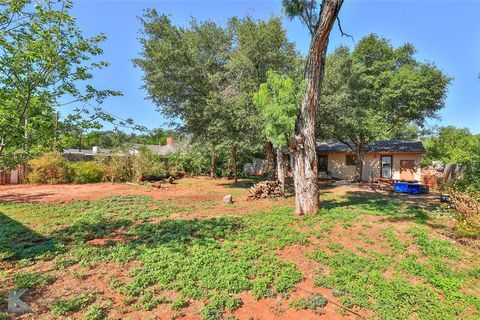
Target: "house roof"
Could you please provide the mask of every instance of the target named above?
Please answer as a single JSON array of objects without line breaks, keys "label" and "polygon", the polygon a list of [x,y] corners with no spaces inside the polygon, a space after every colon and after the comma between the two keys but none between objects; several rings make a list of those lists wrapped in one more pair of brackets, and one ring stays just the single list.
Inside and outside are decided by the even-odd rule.
[{"label": "house roof", "polygon": [[[380,141],[374,142],[368,145],[365,150],[367,152],[395,153],[409,152],[410,153],[425,153],[425,149],[421,141],[412,141],[390,140]],[[353,152],[346,144],[336,141],[331,141],[327,142],[317,143],[317,153],[330,153],[349,152]]]},{"label": "house roof", "polygon": [[171,153],[175,153],[180,151],[186,147],[186,144],[182,143],[176,143],[172,145],[149,145],[135,144],[132,149],[139,151],[143,146],[152,152],[161,155],[163,155]]},{"label": "house roof", "polygon": [[91,155],[93,154],[92,149],[82,149],[80,152],[78,148],[72,148],[70,149],[64,149],[63,152],[65,154],[76,154]]}]

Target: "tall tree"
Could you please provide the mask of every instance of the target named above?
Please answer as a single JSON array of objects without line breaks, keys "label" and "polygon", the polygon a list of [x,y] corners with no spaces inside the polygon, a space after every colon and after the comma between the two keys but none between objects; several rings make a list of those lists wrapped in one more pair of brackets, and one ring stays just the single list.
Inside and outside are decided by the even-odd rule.
[{"label": "tall tree", "polygon": [[181,121],[180,128],[191,134],[194,143],[201,143],[212,150],[212,176],[215,172],[216,142],[218,138],[217,131],[207,130],[216,118],[216,106],[211,104],[212,98],[218,91],[218,77],[224,72],[231,46],[231,37],[220,27],[215,23],[210,21],[200,22],[192,19],[187,27],[174,26],[167,16],[158,14],[156,10],[152,9],[147,11],[141,19],[142,27],[140,42],[142,46],[142,51],[140,57],[133,60],[134,65],[142,69],[144,73],[143,77],[144,85],[150,99],[156,104],[158,109],[168,118]]},{"label": "tall tree", "polygon": [[24,0],[0,1],[0,96],[2,102],[0,106],[0,161],[3,162],[6,149],[10,155],[21,154],[27,158],[34,142],[48,144],[46,139],[50,139],[55,136],[54,129],[58,120],[56,109],[60,106],[60,100],[85,104],[91,101],[99,104],[108,96],[121,94],[119,92],[108,90],[97,90],[84,82],[92,78],[92,70],[104,67],[108,64],[94,59],[103,52],[99,45],[104,39],[104,34],[86,39],[75,24],[75,19],[68,14],[72,6],[72,1],[61,1],[47,0],[33,4]]},{"label": "tall tree", "polygon": [[[251,16],[242,18],[232,18],[229,22],[229,30],[235,43],[227,67],[227,72],[223,81],[224,85],[223,96],[224,100],[234,109],[243,110],[243,117],[236,119],[238,129],[235,133],[239,135],[238,139],[234,136],[230,137],[236,142],[247,139],[253,147],[262,141],[265,146],[266,156],[268,167],[268,177],[272,179],[275,175],[275,157],[272,143],[267,140],[264,134],[262,118],[257,109],[253,104],[253,95],[261,84],[266,82],[268,69],[284,74],[292,74],[296,69],[298,57],[294,44],[287,39],[286,31],[282,26],[282,20],[278,17],[272,17],[267,20],[254,20]],[[245,133],[252,134],[247,138]]]},{"label": "tall tree", "polygon": [[429,165],[432,161],[440,161],[446,163],[454,163],[465,164],[472,158],[478,155],[478,150],[480,150],[480,134],[473,135],[468,128],[458,128],[453,126],[439,127],[434,133],[424,138],[423,142],[427,151],[423,161]]},{"label": "tall tree", "polygon": [[365,148],[372,142],[399,136],[399,131],[407,131],[410,125],[422,126],[427,118],[434,117],[436,112],[443,107],[450,78],[446,76],[432,64],[419,62],[414,58],[415,48],[410,44],[405,44],[397,48],[393,47],[388,40],[372,34],[360,40],[352,52],[346,47],[338,47],[327,59],[324,87],[319,114],[320,132],[324,138],[333,138],[345,144],[356,154],[357,162],[355,180],[363,180],[363,165]]},{"label": "tall tree", "polygon": [[284,149],[293,135],[296,121],[302,97],[304,92],[303,83],[292,77],[271,71],[268,74],[267,82],[260,85],[258,92],[254,96],[254,101],[264,119],[264,131],[267,138],[277,150],[277,176],[282,186],[283,192],[285,189],[285,167],[283,159]]},{"label": "tall tree", "polygon": [[317,109],[321,92],[325,60],[329,36],[344,0],[323,0],[320,4],[320,9],[318,14],[317,1],[313,0],[283,0],[286,13],[291,17],[299,17],[306,25],[310,31],[311,39],[304,75],[306,83],[306,89],[296,123],[294,136],[290,141],[289,146],[294,158],[293,167],[296,201],[296,214],[315,214],[320,206],[316,147]]},{"label": "tall tree", "polygon": [[253,93],[261,83],[266,81],[266,74],[269,69],[284,71],[295,67],[294,62],[296,55],[293,44],[286,39],[286,31],[282,28],[281,19],[275,17],[265,21],[257,21],[249,17],[241,19],[233,18],[229,21],[226,31],[211,21],[201,22],[191,21],[188,27],[181,28],[173,25],[166,16],[159,15],[152,9],[142,18],[143,28],[141,43],[143,47],[142,57],[134,60],[135,65],[143,69],[145,85],[150,98],[168,118],[181,120],[183,129],[190,134],[194,143],[211,149],[211,175],[216,172],[216,159],[219,153],[228,147],[235,178],[238,176],[237,162],[240,156],[247,151],[254,149],[262,139],[261,125],[257,119],[258,113],[252,102]]}]

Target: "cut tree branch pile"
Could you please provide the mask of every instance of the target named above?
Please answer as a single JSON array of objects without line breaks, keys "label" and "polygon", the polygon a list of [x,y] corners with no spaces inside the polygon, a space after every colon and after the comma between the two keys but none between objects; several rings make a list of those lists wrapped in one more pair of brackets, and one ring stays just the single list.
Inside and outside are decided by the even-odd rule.
[{"label": "cut tree branch pile", "polygon": [[248,190],[249,192],[248,200],[266,198],[275,198],[283,196],[281,185],[278,181],[263,181],[254,185]]}]

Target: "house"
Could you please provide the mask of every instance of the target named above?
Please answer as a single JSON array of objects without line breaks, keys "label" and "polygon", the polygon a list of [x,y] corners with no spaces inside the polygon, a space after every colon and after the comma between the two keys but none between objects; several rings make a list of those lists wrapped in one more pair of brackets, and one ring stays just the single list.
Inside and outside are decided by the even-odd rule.
[{"label": "house", "polygon": [[[395,180],[416,181],[421,181],[421,162],[425,149],[421,141],[397,141],[389,140],[387,141],[378,141],[370,144],[366,148],[363,167],[362,180],[368,180],[372,178],[382,178]],[[354,178],[357,161],[355,154],[346,144],[334,141],[317,144],[319,174],[321,178],[328,178],[352,180]]]},{"label": "house", "polygon": [[[164,155],[172,153],[177,153],[185,149],[188,145],[185,143],[175,143],[173,137],[167,137],[167,145],[155,145],[139,144],[135,144],[131,146],[125,151],[117,151],[116,155],[121,155],[125,152],[135,155],[139,153],[142,148],[145,148],[156,154],[160,155]],[[93,160],[95,156],[100,155],[109,156],[107,155],[112,155],[112,150],[101,148],[97,146],[93,146],[92,149],[64,149],[63,154],[66,159],[70,161],[89,161]]]},{"label": "house", "polygon": [[172,137],[168,137],[166,142],[168,143],[165,145],[151,145],[135,144],[130,148],[130,152],[134,154],[138,154],[140,150],[140,149],[145,148],[156,154],[160,155],[164,155],[168,154],[181,152],[183,150],[188,146],[186,143],[176,143]]}]

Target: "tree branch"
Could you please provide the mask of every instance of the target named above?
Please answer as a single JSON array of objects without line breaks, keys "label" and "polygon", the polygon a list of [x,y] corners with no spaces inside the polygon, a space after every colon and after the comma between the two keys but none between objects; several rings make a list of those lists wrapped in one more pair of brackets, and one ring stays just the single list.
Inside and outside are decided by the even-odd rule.
[{"label": "tree branch", "polygon": [[337,15],[337,24],[341,33],[341,36],[343,36],[349,37],[353,40],[351,41],[355,41],[352,35],[345,33],[342,28],[340,19]]}]

